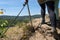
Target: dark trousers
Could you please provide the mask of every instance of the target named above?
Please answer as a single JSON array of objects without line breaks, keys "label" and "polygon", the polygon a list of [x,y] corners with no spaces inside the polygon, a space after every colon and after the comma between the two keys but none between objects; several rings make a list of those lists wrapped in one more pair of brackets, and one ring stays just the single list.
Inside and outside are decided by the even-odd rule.
[{"label": "dark trousers", "polygon": [[45,3],[41,4],[39,3],[41,7],[41,10],[42,20],[45,20],[45,7],[46,9],[45,4],[47,7],[48,11],[51,23],[52,27],[56,27],[56,16],[54,10],[55,10],[54,6],[55,8],[54,4],[55,5],[54,1],[48,1]]}]

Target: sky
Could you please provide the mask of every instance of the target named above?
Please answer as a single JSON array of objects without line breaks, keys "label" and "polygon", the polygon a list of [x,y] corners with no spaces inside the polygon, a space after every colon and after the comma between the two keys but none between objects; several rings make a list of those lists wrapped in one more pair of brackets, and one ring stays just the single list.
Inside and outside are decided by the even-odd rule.
[{"label": "sky", "polygon": [[[22,8],[25,0],[0,0],[0,9],[3,9],[4,14],[0,14],[1,15],[8,15],[13,16],[17,16],[17,15]],[[40,12],[41,8],[38,3],[37,0],[29,0],[29,6],[31,15],[32,15],[40,14],[41,10]],[[28,13],[27,6],[25,6],[25,7],[21,14],[19,15],[21,16],[30,15]],[[60,7],[60,2],[59,4],[59,9]]]}]

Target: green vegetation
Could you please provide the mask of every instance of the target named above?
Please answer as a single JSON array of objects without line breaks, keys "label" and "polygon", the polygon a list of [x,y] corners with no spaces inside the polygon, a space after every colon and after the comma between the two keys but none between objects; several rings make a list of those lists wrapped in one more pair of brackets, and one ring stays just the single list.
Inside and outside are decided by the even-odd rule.
[{"label": "green vegetation", "polygon": [[[29,26],[26,26],[27,23],[30,21],[29,16],[22,16],[22,17],[18,17],[17,20],[13,22],[14,19],[16,16],[0,16],[0,36],[5,34],[3,34],[5,31],[7,27],[13,27],[16,26],[16,25],[19,26],[20,29],[22,26],[25,26],[23,29],[24,31],[27,31],[28,30],[29,33],[31,33],[31,30]],[[35,16],[32,16],[32,19],[37,18],[38,16],[35,17]],[[28,33],[26,32],[26,33]],[[27,35],[27,34],[26,34]],[[28,35],[29,35],[29,34]]]},{"label": "green vegetation", "polygon": [[[9,26],[9,27],[12,27],[16,25],[18,25],[19,26],[19,28],[23,26],[23,23],[25,23],[25,24],[29,22],[29,20],[28,19],[24,19],[24,20],[17,20],[13,22],[13,19],[12,20],[8,20],[8,19],[0,19],[0,35],[2,35],[5,30],[6,30],[7,27]],[[12,22],[13,22],[13,23]]]},{"label": "green vegetation", "polygon": [[6,26],[8,25],[8,21],[6,20],[2,20],[1,18],[0,23],[0,34],[4,31]]}]

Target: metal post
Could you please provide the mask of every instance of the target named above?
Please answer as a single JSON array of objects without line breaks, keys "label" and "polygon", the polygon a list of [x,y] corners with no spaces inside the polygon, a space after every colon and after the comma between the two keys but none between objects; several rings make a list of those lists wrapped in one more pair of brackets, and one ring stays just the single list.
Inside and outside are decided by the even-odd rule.
[{"label": "metal post", "polygon": [[29,15],[31,24],[31,26],[33,26],[32,21],[31,15],[28,3],[27,4],[28,11]]},{"label": "metal post", "polygon": [[16,17],[15,18],[8,26],[6,30],[0,35],[1,39],[3,36],[3,34],[5,34],[9,28],[12,23],[14,23],[19,16],[23,10],[25,6],[23,6],[23,7]]}]

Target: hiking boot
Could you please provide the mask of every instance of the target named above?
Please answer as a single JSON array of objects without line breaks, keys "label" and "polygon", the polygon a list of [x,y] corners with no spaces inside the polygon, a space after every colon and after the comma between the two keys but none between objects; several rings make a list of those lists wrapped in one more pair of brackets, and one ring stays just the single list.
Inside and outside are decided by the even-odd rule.
[{"label": "hiking boot", "polygon": [[56,29],[55,28],[52,34],[54,36],[55,40],[59,40],[59,38],[58,33]]},{"label": "hiking boot", "polygon": [[41,24],[48,24],[46,22],[42,21]]},{"label": "hiking boot", "polygon": [[[50,36],[55,36],[53,37],[57,36],[57,32],[56,28],[52,27],[54,28],[51,28],[51,31],[50,28],[47,32],[47,34],[50,34]],[[50,31],[49,32],[49,30],[50,30]]]},{"label": "hiking boot", "polygon": [[43,18],[41,24],[47,24],[47,22],[45,22],[45,18],[44,20]]}]

